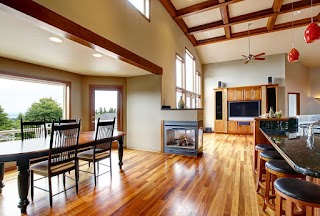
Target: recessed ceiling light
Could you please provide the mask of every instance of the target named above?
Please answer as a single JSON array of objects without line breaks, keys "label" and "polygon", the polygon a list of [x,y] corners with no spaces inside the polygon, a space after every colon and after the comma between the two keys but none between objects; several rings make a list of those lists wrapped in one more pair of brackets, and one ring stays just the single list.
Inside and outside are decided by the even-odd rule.
[{"label": "recessed ceiling light", "polygon": [[204,32],[205,35],[209,35],[211,33],[208,32]]},{"label": "recessed ceiling light", "polygon": [[97,58],[103,57],[102,56],[102,54],[96,53],[92,55]]},{"label": "recessed ceiling light", "polygon": [[49,37],[49,40],[56,43],[61,43],[62,41],[62,39],[55,37]]},{"label": "recessed ceiling light", "polygon": [[299,15],[301,12],[301,10],[297,10],[299,11],[295,11],[294,10],[293,15]]}]

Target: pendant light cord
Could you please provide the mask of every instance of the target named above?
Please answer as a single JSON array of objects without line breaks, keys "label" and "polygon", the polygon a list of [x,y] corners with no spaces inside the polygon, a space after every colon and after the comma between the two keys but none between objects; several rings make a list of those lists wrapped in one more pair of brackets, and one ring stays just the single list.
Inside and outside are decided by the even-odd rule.
[{"label": "pendant light cord", "polygon": [[249,49],[248,58],[250,55],[250,28],[249,28],[251,24],[252,23],[248,23],[248,35],[249,45]]},{"label": "pendant light cord", "polygon": [[[294,17],[293,12],[294,14],[293,9],[293,0],[292,1],[292,28],[291,32],[292,40],[292,48],[294,48],[294,40],[293,27],[293,15]],[[313,0],[311,0],[311,1],[312,1]]]},{"label": "pendant light cord", "polygon": [[313,0],[311,0],[311,23],[313,23]]}]

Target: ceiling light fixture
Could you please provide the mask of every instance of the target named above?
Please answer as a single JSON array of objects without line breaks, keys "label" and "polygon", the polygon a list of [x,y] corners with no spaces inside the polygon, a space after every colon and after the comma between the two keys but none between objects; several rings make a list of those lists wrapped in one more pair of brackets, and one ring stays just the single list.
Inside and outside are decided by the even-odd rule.
[{"label": "ceiling light fixture", "polygon": [[96,53],[91,55],[95,56],[94,57],[98,58],[102,57],[102,54]]},{"label": "ceiling light fixture", "polygon": [[311,43],[315,41],[320,39],[320,26],[315,22],[313,22],[313,13],[312,6],[313,0],[311,0],[311,22],[308,26],[304,33],[304,38],[306,42],[307,43]]},{"label": "ceiling light fixture", "polygon": [[56,43],[61,43],[62,41],[62,39],[55,37],[49,37],[49,40]]},{"label": "ceiling light fixture", "polygon": [[292,48],[288,54],[287,58],[289,63],[295,62],[299,60],[299,55],[300,55],[298,50],[295,48],[294,47],[294,39],[293,24],[293,16],[295,12],[293,12],[293,0],[292,1],[292,27],[291,31],[292,43]]},{"label": "ceiling light fixture", "polygon": [[209,35],[211,33],[207,32],[204,32],[204,35]]},{"label": "ceiling light fixture", "polygon": [[300,14],[301,12],[301,10],[300,10],[293,12],[293,16],[294,14],[295,16]]}]

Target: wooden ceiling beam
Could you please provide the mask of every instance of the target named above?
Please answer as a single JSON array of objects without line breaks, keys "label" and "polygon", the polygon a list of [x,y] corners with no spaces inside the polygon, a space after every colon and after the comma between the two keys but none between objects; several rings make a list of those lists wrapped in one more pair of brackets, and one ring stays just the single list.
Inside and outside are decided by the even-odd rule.
[{"label": "wooden ceiling beam", "polygon": [[[246,31],[242,31],[244,32],[233,33],[232,38],[228,39],[224,36],[213,38],[206,39],[197,41],[197,46],[204,45],[221,42],[248,37],[248,32]],[[255,29],[250,30],[250,35],[252,36],[264,34],[273,32],[286,30],[292,28],[292,25],[291,20],[290,22],[279,24],[274,26],[274,28],[270,31],[268,31],[266,27]],[[293,22],[293,27],[296,28],[308,25],[310,22],[310,18],[304,18],[306,19],[297,20]],[[313,18],[314,22],[320,22],[320,19],[316,16]]]},{"label": "wooden ceiling beam", "polygon": [[80,25],[58,14],[35,2],[31,0],[1,0],[0,9],[20,19],[23,19],[37,26],[62,37],[64,37],[93,49],[96,49],[108,56],[115,58],[145,70],[157,75],[162,75],[163,69],[159,66],[136,54],[99,35]]},{"label": "wooden ceiling beam", "polygon": [[[219,0],[209,0],[204,2],[203,2],[184,8],[181,9],[176,11],[176,16],[172,18],[174,18],[174,20],[176,20],[184,18],[184,17],[196,14],[210,10],[219,8],[224,7],[237,2],[244,1],[242,0],[225,0],[225,2],[220,3]],[[164,0],[159,0],[162,1]]]},{"label": "wooden ceiling beam", "polygon": [[275,14],[273,15],[268,18],[267,27],[267,28],[269,31],[273,29],[274,26],[278,16],[278,13],[280,10],[284,1],[285,0],[274,0],[273,5],[273,12],[277,14]]},{"label": "wooden ceiling beam", "polygon": [[176,16],[176,10],[174,6],[170,0],[159,0],[165,8],[172,18]]},{"label": "wooden ceiling beam", "polygon": [[[220,7],[220,12],[222,19],[222,20],[224,24],[228,24],[229,22],[229,13],[228,6],[223,6],[225,7]],[[225,26],[224,29],[225,34],[226,38],[231,38],[231,30],[230,26]],[[220,4],[221,3],[225,2],[225,0],[219,0]]]},{"label": "wooden ceiling beam", "polygon": [[[289,4],[283,5],[280,10],[280,11],[275,13],[272,8],[259,11],[234,17],[229,18],[229,22],[228,24],[224,24],[222,20],[193,27],[188,29],[188,34],[193,34],[210,30],[214,29],[223,28],[226,26],[231,26],[237,24],[248,22],[268,17],[277,14],[277,15],[291,12],[292,10],[292,5],[290,2]],[[310,0],[301,0],[303,1],[294,2],[293,5],[294,10],[299,10],[307,8],[311,7],[310,6]],[[320,5],[320,0],[313,0],[313,6],[315,6]]]}]

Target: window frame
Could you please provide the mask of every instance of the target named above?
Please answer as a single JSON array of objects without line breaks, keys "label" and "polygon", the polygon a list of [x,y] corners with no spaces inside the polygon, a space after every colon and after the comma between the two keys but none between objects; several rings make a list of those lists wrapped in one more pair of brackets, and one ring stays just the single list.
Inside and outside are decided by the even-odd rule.
[{"label": "window frame", "polygon": [[20,81],[32,82],[36,83],[47,84],[52,84],[50,85],[56,84],[60,84],[65,85],[63,98],[64,104],[62,105],[63,107],[63,118],[67,118],[67,119],[71,118],[71,82],[69,81],[60,80],[56,79],[40,77],[31,75],[19,74],[8,72],[6,72],[0,71],[0,78],[6,79],[10,79]]},{"label": "window frame", "polygon": [[[185,108],[191,108],[189,109],[197,108],[201,108],[202,106],[201,96],[202,80],[201,73],[196,70],[196,59],[190,51],[186,48],[185,49],[185,56],[189,55],[193,61],[193,66],[192,70],[193,70],[192,74],[193,78],[193,90],[191,91],[186,89],[186,81],[187,77],[186,70],[187,65],[184,63],[183,76],[183,83],[182,87],[178,87],[177,84],[177,79],[176,82],[176,106],[178,102],[177,100],[178,96],[178,95],[182,96],[185,103]],[[176,62],[178,57],[180,59],[184,62],[183,60],[180,55],[176,54]],[[176,72],[176,80],[177,78],[177,70]]]},{"label": "window frame", "polygon": [[[144,8],[144,12],[140,11],[130,0],[127,0],[132,7],[133,5],[133,8],[139,12],[143,17],[149,21],[150,21],[150,17],[151,1],[149,0],[143,0]],[[146,13],[148,12],[148,17]]]}]

